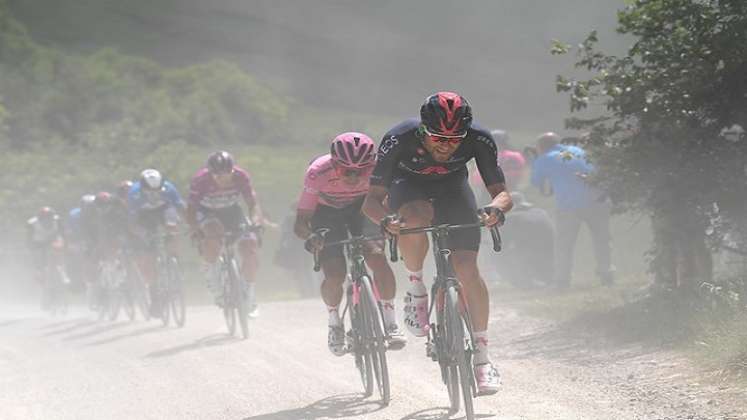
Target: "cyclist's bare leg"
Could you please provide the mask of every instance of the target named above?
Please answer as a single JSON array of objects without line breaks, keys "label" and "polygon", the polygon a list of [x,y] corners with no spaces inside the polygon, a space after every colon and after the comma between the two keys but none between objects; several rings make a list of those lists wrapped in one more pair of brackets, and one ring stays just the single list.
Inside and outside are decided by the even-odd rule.
[{"label": "cyclist's bare leg", "polygon": [[213,265],[217,261],[220,254],[224,232],[224,228],[220,222],[216,220],[212,220],[203,224],[202,229],[205,236],[200,245],[200,253],[204,261]]},{"label": "cyclist's bare leg", "polygon": [[324,279],[321,285],[320,291],[324,302],[328,308],[339,307],[343,294],[343,285],[347,272],[344,258],[333,257],[322,262],[322,270],[324,274]]},{"label": "cyclist's bare leg", "polygon": [[369,247],[365,254],[366,265],[371,269],[377,287],[380,294],[381,299],[386,300],[394,299],[396,292],[396,287],[394,274],[391,267],[388,262],[380,243]]},{"label": "cyclist's bare leg", "polygon": [[322,298],[327,307],[328,315],[328,346],[331,352],[337,356],[342,356],[345,352],[345,335],[340,317],[339,308],[342,299],[343,291],[343,285],[346,275],[346,271],[345,259],[342,257],[331,257],[321,262],[324,279],[321,286],[321,292]]},{"label": "cyclist's bare leg", "polygon": [[[405,314],[405,325],[414,336],[426,336],[428,321],[427,307],[428,303],[428,293],[423,281],[423,264],[429,249],[428,235],[422,234],[403,235],[399,237],[399,246],[408,274],[408,290],[405,296],[404,310]],[[434,216],[434,210],[430,202],[420,200],[405,203],[399,210],[399,216],[403,218],[406,228],[424,227],[430,225]]]},{"label": "cyclist's bare leg", "polygon": [[[417,272],[422,271],[424,261],[428,252],[429,244],[426,234],[401,235],[398,240],[399,248],[407,270],[411,272]],[[406,228],[411,228],[429,226],[434,216],[434,210],[432,206],[429,202],[421,200],[405,203],[399,210],[399,216],[405,220]]]},{"label": "cyclist's bare leg", "polygon": [[469,308],[470,317],[471,317],[474,331],[487,331],[489,316],[489,295],[486,285],[479,272],[477,265],[477,252],[468,250],[455,250],[452,255],[451,260],[457,277],[462,285]]},{"label": "cyclist's bare leg", "polygon": [[144,255],[140,255],[135,258],[139,271],[146,283],[151,287],[154,283],[156,275],[156,260],[154,256],[145,254]]},{"label": "cyclist's bare leg", "polygon": [[255,283],[256,279],[256,274],[258,267],[258,248],[257,241],[252,238],[242,238],[238,243],[238,251],[241,258],[241,270],[242,276],[247,283]]},{"label": "cyclist's bare leg", "polygon": [[375,283],[379,292],[382,311],[386,332],[389,337],[389,348],[395,350],[402,348],[406,342],[406,338],[399,328],[396,315],[394,299],[396,292],[396,286],[394,274],[388,261],[381,244],[369,244],[371,249],[367,250],[365,256],[367,265],[373,273]]},{"label": "cyclist's bare leg", "polygon": [[500,382],[500,376],[490,360],[488,349],[488,340],[487,329],[489,318],[489,297],[486,285],[477,268],[477,251],[455,250],[452,257],[452,263],[457,277],[462,285],[469,309],[469,313],[472,320],[473,334],[475,349],[473,361],[478,390],[478,395],[490,395],[497,392]]}]

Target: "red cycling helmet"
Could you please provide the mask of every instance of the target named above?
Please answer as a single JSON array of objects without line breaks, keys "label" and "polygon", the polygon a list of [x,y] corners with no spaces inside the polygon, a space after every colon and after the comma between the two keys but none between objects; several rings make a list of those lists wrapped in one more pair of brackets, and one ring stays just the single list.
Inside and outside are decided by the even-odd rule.
[{"label": "red cycling helmet", "polygon": [[339,135],[333,139],[330,149],[330,153],[333,161],[341,166],[348,168],[363,168],[368,167],[374,164],[376,155],[375,152],[375,145],[372,139],[364,134],[356,132],[347,132]]},{"label": "red cycling helmet", "polygon": [[439,92],[426,98],[420,110],[421,122],[424,126],[428,134],[447,137],[465,137],[472,122],[472,113],[470,105],[465,98],[454,92]]},{"label": "red cycling helmet", "polygon": [[40,209],[37,214],[37,218],[41,221],[45,222],[47,221],[51,221],[55,219],[57,215],[54,209],[50,207],[46,206]]},{"label": "red cycling helmet", "polygon": [[107,207],[111,205],[113,201],[113,197],[110,193],[105,191],[100,191],[102,192],[97,193],[95,197],[94,204],[98,207]]}]

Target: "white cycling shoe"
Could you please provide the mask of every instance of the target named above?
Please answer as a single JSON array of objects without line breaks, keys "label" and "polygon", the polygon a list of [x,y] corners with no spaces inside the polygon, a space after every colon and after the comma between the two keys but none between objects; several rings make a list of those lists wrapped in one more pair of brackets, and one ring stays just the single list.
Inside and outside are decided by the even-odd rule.
[{"label": "white cycling shoe", "polygon": [[341,325],[335,326],[330,325],[328,335],[328,347],[331,353],[336,356],[342,356],[346,354],[345,335],[344,329]]},{"label": "white cycling shoe", "polygon": [[477,396],[481,396],[492,395],[498,392],[500,385],[500,375],[495,367],[490,363],[486,363],[482,364],[474,365],[474,372],[477,385]]},{"label": "white cycling shoe", "polygon": [[409,292],[408,291],[404,299],[404,322],[410,333],[417,337],[421,337],[426,336],[429,328],[428,311],[428,297],[427,293],[422,295],[414,295]]},{"label": "white cycling shoe", "polygon": [[388,337],[388,344],[387,348],[390,350],[399,350],[403,348],[407,344],[407,339],[403,332],[399,328],[397,324],[393,323],[386,327],[386,333]]}]

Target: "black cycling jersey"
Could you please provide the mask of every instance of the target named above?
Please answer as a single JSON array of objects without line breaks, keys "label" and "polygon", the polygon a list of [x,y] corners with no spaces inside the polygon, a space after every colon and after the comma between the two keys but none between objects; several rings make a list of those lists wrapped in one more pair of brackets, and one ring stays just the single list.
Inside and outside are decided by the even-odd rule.
[{"label": "black cycling jersey", "polygon": [[437,162],[422,145],[424,134],[419,131],[420,119],[408,119],[391,129],[383,138],[378,150],[376,166],[370,179],[370,184],[389,187],[395,178],[409,178],[419,180],[439,180],[454,176],[466,176],[467,170],[466,165],[473,157],[476,161],[478,169],[486,186],[505,182],[504,174],[497,163],[497,147],[490,133],[474,124],[469,129],[466,136],[449,160],[445,162]]}]

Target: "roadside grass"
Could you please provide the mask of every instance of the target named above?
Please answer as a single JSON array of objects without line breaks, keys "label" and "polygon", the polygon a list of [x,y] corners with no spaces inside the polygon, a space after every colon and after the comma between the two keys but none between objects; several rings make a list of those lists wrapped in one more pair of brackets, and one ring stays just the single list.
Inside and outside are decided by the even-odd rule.
[{"label": "roadside grass", "polygon": [[747,308],[724,302],[706,294],[694,296],[684,296],[671,292],[654,291],[641,275],[622,279],[613,287],[606,287],[585,283],[563,292],[544,290],[523,291],[501,285],[495,286],[491,294],[498,305],[508,305],[528,315],[552,321],[558,328],[569,332],[593,336],[606,345],[617,346],[628,344],[636,344],[681,351],[716,381],[728,381],[744,388],[747,384]]}]

